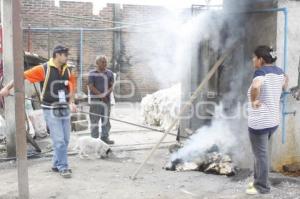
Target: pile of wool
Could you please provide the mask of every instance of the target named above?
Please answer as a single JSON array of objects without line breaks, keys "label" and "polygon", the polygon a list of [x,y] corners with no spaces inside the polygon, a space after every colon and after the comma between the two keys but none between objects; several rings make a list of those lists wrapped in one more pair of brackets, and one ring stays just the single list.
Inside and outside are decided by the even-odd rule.
[{"label": "pile of wool", "polygon": [[[178,115],[180,106],[181,94],[181,84],[177,84],[169,88],[160,90],[154,93],[147,95],[142,99],[141,104],[142,115],[145,123],[150,125],[159,126],[163,129],[166,130],[176,118]],[[178,128],[179,122],[176,122],[178,123],[174,126],[174,130]]]}]

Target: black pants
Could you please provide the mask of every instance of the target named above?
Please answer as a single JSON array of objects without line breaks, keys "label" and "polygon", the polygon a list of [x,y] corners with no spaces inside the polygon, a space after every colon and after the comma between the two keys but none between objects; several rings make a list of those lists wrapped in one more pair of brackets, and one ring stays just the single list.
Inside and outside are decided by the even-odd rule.
[{"label": "black pants", "polygon": [[[99,121],[101,118],[101,130],[102,130],[101,134],[101,138],[103,139],[107,139],[109,136],[109,132],[111,128],[110,120],[109,119],[110,113],[111,107],[110,102],[105,102],[101,101],[95,102],[93,100],[90,106],[90,113],[94,113],[89,115],[90,119],[90,123],[91,135],[93,138],[99,138]],[[96,114],[102,115],[103,116],[93,115]]]},{"label": "black pants", "polygon": [[254,187],[261,193],[269,193],[270,191],[270,187],[268,179],[269,175],[269,149],[268,151],[269,141],[271,136],[275,131],[277,129],[277,125],[276,127],[266,129],[256,130],[249,128],[249,136],[254,156]]}]

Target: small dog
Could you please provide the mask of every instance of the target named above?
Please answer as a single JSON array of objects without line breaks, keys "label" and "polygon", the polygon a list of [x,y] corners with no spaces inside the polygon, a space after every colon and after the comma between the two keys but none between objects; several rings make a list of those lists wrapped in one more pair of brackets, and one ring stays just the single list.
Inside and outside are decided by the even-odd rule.
[{"label": "small dog", "polygon": [[77,151],[79,151],[79,156],[82,160],[83,159],[89,158],[89,155],[95,155],[96,158],[107,158],[112,151],[108,144],[107,144],[100,139],[98,139],[90,137],[79,137],[77,141],[76,145],[74,149]]}]

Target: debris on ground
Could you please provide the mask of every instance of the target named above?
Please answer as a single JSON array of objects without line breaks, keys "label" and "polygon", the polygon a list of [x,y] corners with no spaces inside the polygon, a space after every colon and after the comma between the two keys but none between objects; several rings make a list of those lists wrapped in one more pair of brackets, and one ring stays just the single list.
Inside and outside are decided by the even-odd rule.
[{"label": "debris on ground", "polygon": [[290,176],[299,177],[300,175],[300,164],[299,162],[295,162],[295,163],[283,165],[282,170],[283,168],[283,173],[286,175]]},{"label": "debris on ground", "polygon": [[236,174],[237,168],[233,163],[233,162],[229,155],[220,153],[216,145],[214,145],[202,155],[200,155],[192,160],[186,161],[183,160],[178,158],[174,160],[169,162],[165,167],[166,170],[177,171],[200,171],[205,173],[221,175],[232,176]]}]

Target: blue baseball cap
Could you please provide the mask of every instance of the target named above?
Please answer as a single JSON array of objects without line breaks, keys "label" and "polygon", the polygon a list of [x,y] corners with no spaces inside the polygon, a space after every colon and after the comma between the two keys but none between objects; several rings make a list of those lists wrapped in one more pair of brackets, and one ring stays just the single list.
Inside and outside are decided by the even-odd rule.
[{"label": "blue baseball cap", "polygon": [[69,48],[65,47],[61,45],[56,46],[53,50],[53,53],[64,53],[68,55],[69,55]]}]

